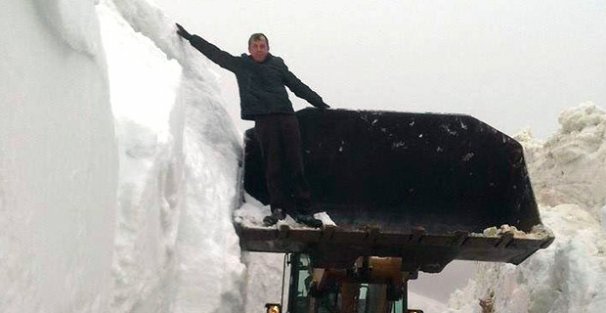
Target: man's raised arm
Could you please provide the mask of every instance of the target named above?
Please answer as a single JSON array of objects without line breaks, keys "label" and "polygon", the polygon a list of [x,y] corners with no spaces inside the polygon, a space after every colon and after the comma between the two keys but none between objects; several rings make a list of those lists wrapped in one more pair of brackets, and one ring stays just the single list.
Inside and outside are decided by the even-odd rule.
[{"label": "man's raised arm", "polygon": [[183,38],[189,41],[191,45],[207,57],[212,61],[222,67],[233,72],[237,69],[238,58],[222,50],[200,37],[194,34],[191,34],[184,29],[180,24],[176,23],[177,30],[177,34]]}]

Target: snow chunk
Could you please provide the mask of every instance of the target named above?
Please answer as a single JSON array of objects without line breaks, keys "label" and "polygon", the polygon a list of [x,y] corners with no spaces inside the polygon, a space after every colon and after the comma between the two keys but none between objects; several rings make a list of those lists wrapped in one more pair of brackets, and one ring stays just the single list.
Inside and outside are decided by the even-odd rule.
[{"label": "snow chunk", "polygon": [[234,221],[246,227],[263,227],[263,218],[271,214],[269,206],[260,206],[247,202],[245,202],[240,208],[234,211]]},{"label": "snow chunk", "polygon": [[327,213],[328,212],[322,211],[324,212],[321,212],[314,214],[314,217],[322,221],[323,225],[329,225],[336,226],[336,224],[330,217]]},{"label": "snow chunk", "polygon": [[[498,228],[494,226],[493,227],[487,228],[483,231],[483,235],[487,237],[497,237],[510,232],[518,232],[515,226],[511,227],[508,225],[503,225],[499,228]],[[520,233],[524,234],[523,232]]]},{"label": "snow chunk", "polygon": [[498,227],[495,226],[487,228],[483,230],[482,234],[472,233],[471,236],[476,237],[499,237],[505,234],[509,233],[513,234],[514,238],[519,238],[534,239],[539,240],[544,239],[553,235],[551,231],[543,225],[541,224],[533,226],[530,233],[527,233],[521,230],[518,230],[515,226],[511,226],[507,224],[505,224]]},{"label": "snow chunk", "polygon": [[606,123],[606,112],[591,102],[587,102],[563,111],[559,117],[559,122],[562,127],[562,133],[580,132],[587,128],[597,127],[602,124]]}]

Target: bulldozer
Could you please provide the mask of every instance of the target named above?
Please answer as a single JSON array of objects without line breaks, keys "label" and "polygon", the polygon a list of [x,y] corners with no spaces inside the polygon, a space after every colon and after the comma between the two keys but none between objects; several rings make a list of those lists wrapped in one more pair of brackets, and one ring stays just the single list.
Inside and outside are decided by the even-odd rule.
[{"label": "bulldozer", "polygon": [[[282,300],[266,304],[266,312],[311,313],[420,313],[424,311],[408,308],[407,281],[417,278],[419,272],[438,273],[452,260],[468,260],[519,264],[540,249],[548,247],[554,240],[553,234],[542,224],[524,159],[523,148],[516,140],[471,116],[458,114],[415,113],[381,111],[323,110],[309,108],[297,112],[301,133],[305,172],[312,192],[312,209],[327,212],[335,225],[326,225],[318,229],[294,226],[284,223],[269,227],[253,226],[243,223],[234,223],[242,250],[285,254]],[[263,157],[253,128],[245,131],[244,142],[243,190],[264,204],[269,202],[264,173]]]}]

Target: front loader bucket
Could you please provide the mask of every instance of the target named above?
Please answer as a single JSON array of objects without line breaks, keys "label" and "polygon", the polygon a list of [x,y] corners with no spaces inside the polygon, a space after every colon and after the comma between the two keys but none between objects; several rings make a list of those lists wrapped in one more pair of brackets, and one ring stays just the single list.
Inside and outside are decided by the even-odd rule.
[{"label": "front loader bucket", "polygon": [[[405,113],[391,112],[305,109],[296,113],[300,124],[306,175],[312,192],[313,208],[317,211],[326,211],[341,232],[353,232],[374,229],[382,234],[397,236],[404,234],[407,240],[414,237],[414,232],[421,229],[423,235],[446,236],[446,242],[462,244],[469,241],[462,234],[480,233],[487,228],[507,224],[529,233],[533,226],[541,223],[525,164],[522,146],[513,139],[477,119],[465,115]],[[262,155],[253,128],[245,133],[245,153],[244,186],[248,193],[264,203],[268,203]],[[531,243],[532,248],[524,248],[516,254],[485,251],[477,246],[466,252],[460,250],[437,253],[450,254],[448,258],[507,261],[518,263],[533,252],[552,241]],[[294,242],[283,251],[301,250],[303,246]],[[249,250],[263,250],[262,245],[255,246],[251,238]],[[399,252],[377,251],[375,255],[391,255]],[[428,249],[412,253],[416,256],[432,251]],[[401,245],[403,239],[393,239],[396,246]],[[241,236],[245,246],[248,239]]]},{"label": "front loader bucket", "polygon": [[[361,228],[375,225],[384,230],[399,230],[421,225],[430,233],[441,233],[455,231],[481,232],[485,228],[507,224],[529,232],[533,226],[541,223],[524,161],[522,146],[511,138],[473,117],[462,115],[403,113],[390,112],[305,109],[298,113],[301,131],[306,174],[312,191],[314,208],[327,212],[339,227]],[[264,203],[269,203],[261,154],[253,129],[246,131],[245,172],[244,186],[247,192]]]}]

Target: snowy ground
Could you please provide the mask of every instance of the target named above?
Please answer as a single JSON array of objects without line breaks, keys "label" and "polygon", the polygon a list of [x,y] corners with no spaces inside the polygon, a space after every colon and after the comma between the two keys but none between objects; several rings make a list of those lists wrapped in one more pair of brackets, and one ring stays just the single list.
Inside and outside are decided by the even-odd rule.
[{"label": "snowy ground", "polygon": [[[256,226],[268,209],[248,200],[242,207],[239,166],[241,162],[241,138],[225,110],[214,72],[209,71],[209,62],[174,34],[173,21],[147,0],[57,1],[10,1],[0,4],[0,25],[5,31],[0,32],[0,103],[3,113],[0,119],[0,312],[258,312],[264,302],[277,300],[276,282],[281,280],[282,256],[241,253],[230,214],[240,207],[236,217]],[[541,250],[521,265],[479,264],[475,277],[449,300],[448,307],[423,295],[411,295],[411,306],[425,308],[426,312],[480,312],[479,299],[491,301],[497,312],[602,312],[606,304],[606,242],[604,238],[606,202],[606,112],[589,103],[569,109],[560,115],[561,130],[544,143],[533,139],[529,132],[520,133],[543,220],[554,232],[557,239],[547,250]],[[330,224],[328,216],[318,216]]]}]

